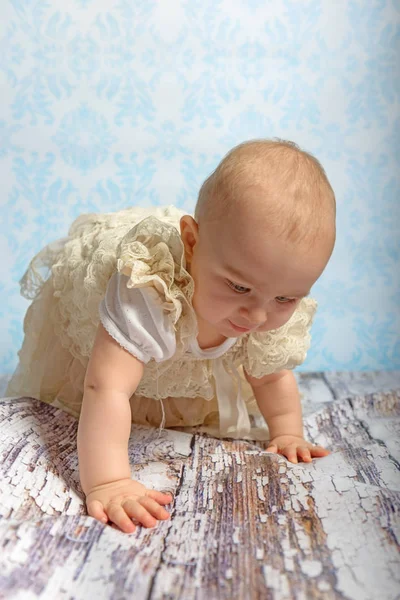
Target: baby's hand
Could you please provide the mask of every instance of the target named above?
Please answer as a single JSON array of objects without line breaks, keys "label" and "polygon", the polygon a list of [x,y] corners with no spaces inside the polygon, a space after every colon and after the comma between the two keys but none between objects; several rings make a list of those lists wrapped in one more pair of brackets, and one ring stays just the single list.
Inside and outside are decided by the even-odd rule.
[{"label": "baby's hand", "polygon": [[116,525],[124,532],[131,533],[135,531],[136,527],[132,520],[133,518],[145,527],[150,528],[156,526],[158,521],[167,519],[171,516],[162,505],[167,505],[173,500],[172,495],[148,489],[139,482],[129,479],[124,479],[97,486],[91,489],[86,496],[86,507],[89,515],[104,523],[110,521]]},{"label": "baby's hand", "polygon": [[323,447],[314,445],[300,437],[288,435],[283,435],[273,438],[270,442],[267,451],[284,455],[291,463],[298,463],[298,459],[300,459],[304,462],[311,462],[313,458],[322,457],[331,453]]}]

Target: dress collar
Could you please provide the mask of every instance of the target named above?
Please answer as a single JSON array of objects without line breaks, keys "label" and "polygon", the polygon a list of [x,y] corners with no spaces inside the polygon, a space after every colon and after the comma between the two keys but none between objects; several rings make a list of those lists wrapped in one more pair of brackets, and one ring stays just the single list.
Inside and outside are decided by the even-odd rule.
[{"label": "dress collar", "polygon": [[236,342],[238,338],[228,338],[220,345],[211,348],[205,349],[201,349],[199,345],[196,337],[192,337],[189,342],[189,346],[191,350],[194,355],[200,358],[218,358],[227,352]]}]

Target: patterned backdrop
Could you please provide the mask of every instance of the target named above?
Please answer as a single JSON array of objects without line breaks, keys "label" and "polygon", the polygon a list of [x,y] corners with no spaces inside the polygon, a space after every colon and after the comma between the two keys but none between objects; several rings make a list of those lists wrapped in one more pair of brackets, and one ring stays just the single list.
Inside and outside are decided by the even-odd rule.
[{"label": "patterned backdrop", "polygon": [[399,314],[400,278],[400,212],[399,205],[400,153],[400,0],[168,0],[53,0],[2,0],[0,10],[0,153],[1,187],[0,272],[1,372],[13,371],[22,339],[22,319],[28,303],[19,296],[18,282],[33,254],[49,241],[65,235],[70,222],[81,212],[117,210],[135,203],[148,206],[173,204],[192,212],[199,186],[229,148],[246,139],[275,136],[293,140],[320,158],[336,191],[338,203],[338,240],[332,261],[313,291],[320,307],[313,329],[313,345],[303,369],[400,369]]}]

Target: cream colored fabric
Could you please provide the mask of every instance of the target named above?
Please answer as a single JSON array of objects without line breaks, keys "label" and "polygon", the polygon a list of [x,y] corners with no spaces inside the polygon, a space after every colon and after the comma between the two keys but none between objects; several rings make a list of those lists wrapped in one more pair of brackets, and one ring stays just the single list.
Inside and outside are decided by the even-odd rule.
[{"label": "cream colored fabric", "polygon": [[260,333],[254,333],[249,336],[240,353],[242,363],[247,373],[253,377],[260,378],[265,375],[284,369],[292,369],[304,362],[311,342],[310,328],[318,305],[314,299],[308,297],[303,299],[289,321],[278,329]]},{"label": "cream colored fabric", "polygon": [[[51,403],[78,417],[81,404],[85,371],[99,321],[99,306],[105,294],[110,277],[117,271],[126,275],[128,288],[142,288],[150,286],[158,292],[162,308],[169,317],[175,330],[176,350],[172,357],[159,363],[152,359],[146,364],[143,378],[131,400],[132,420],[137,423],[159,426],[165,410],[165,425],[169,427],[202,425],[212,433],[231,437],[250,436],[248,414],[257,410],[250,387],[244,377],[242,367],[250,374],[258,377],[300,364],[304,361],[310,342],[309,328],[317,305],[311,298],[304,298],[287,325],[270,332],[243,336],[225,347],[222,355],[216,358],[198,354],[193,344],[198,334],[196,316],[191,302],[194,289],[193,280],[185,268],[184,248],[179,233],[179,221],[184,212],[170,206],[165,208],[133,208],[113,213],[81,215],[71,226],[68,237],[47,246],[32,261],[21,282],[21,293],[34,300],[28,309],[24,322],[25,339],[19,354],[20,363],[8,386],[7,395],[30,395]],[[154,401],[163,399],[163,406]]]},{"label": "cream colored fabric", "polygon": [[174,326],[169,316],[163,309],[159,294],[153,287],[139,288],[127,288],[128,277],[121,273],[115,272],[108,283],[106,293],[99,306],[99,314],[101,323],[108,333],[126,350],[141,361],[146,364],[153,358],[156,362],[161,362],[173,356],[176,350],[176,343]]}]

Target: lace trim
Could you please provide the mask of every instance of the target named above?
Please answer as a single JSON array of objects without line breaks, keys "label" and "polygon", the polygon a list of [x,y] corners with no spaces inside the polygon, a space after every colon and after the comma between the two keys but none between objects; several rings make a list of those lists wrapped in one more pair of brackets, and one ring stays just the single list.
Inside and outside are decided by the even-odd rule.
[{"label": "lace trim", "polygon": [[[135,208],[107,215],[81,215],[70,228],[70,237],[65,241],[51,269],[55,300],[51,308],[51,317],[56,333],[64,347],[82,362],[82,358],[90,356],[99,320],[98,307],[104,295],[109,279],[119,266],[130,268],[128,285],[140,287],[153,284],[153,280],[158,282],[156,288],[166,294],[161,299],[164,304],[173,308],[177,316],[181,310],[181,316],[175,324],[178,356],[184,352],[184,339],[192,335],[197,326],[194,310],[185,294],[191,299],[195,285],[184,267],[183,245],[176,227],[162,221],[145,211]],[[172,208],[155,210],[163,220],[178,222],[181,212]],[[174,254],[172,259],[169,243]]]},{"label": "lace trim", "polygon": [[317,308],[317,302],[311,298],[304,298],[288,322],[280,328],[266,332],[250,334],[246,343],[241,346],[240,358],[248,374],[257,378],[285,369],[292,369],[304,362],[311,342],[310,328]]},{"label": "lace trim", "polygon": [[136,393],[141,396],[152,398],[157,398],[157,377],[158,379],[158,397],[164,399],[170,397],[182,397],[190,399],[201,398],[207,401],[211,401],[215,396],[210,361],[200,360],[196,359],[192,360],[185,356],[179,359],[173,358],[161,363],[156,363],[152,360],[146,365],[145,374],[138,386]]},{"label": "lace trim", "polygon": [[29,300],[34,300],[39,294],[45,282],[48,278],[51,272],[51,267],[57,260],[60,253],[61,253],[68,238],[62,238],[51,243],[46,246],[31,260],[27,269],[20,281],[19,280],[21,295]]},{"label": "lace trim", "polygon": [[127,287],[143,287],[152,286],[160,293],[161,305],[165,311],[169,313],[175,326],[179,323],[179,335],[177,339],[177,345],[182,353],[185,345],[185,340],[197,335],[197,322],[191,302],[194,292],[194,283],[192,278],[185,268],[184,246],[177,230],[166,225],[151,215],[142,221],[135,227],[122,239],[117,251],[118,256],[117,265],[118,270],[129,277]]}]

